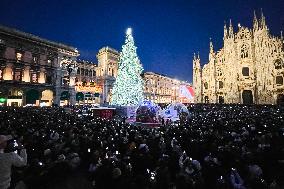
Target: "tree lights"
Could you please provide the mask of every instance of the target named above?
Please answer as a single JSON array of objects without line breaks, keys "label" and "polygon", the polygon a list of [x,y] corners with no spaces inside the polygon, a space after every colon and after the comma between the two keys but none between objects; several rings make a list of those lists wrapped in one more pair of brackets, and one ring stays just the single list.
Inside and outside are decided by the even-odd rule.
[{"label": "tree lights", "polygon": [[111,105],[129,106],[135,106],[142,102],[144,98],[143,93],[143,80],[141,76],[143,68],[137,55],[136,51],[137,47],[134,44],[134,40],[132,34],[132,29],[128,28],[126,32],[126,38],[125,43],[122,47],[122,51],[120,54],[120,59],[118,65],[118,72],[117,76],[112,92],[112,100]]}]

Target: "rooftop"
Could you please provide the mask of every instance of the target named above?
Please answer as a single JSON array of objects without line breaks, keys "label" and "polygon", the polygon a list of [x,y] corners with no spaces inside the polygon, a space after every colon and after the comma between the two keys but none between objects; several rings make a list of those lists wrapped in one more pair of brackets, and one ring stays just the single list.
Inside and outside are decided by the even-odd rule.
[{"label": "rooftop", "polygon": [[23,32],[13,28],[8,27],[1,25],[0,26],[0,33],[3,33],[11,35],[16,37],[20,37],[29,40],[33,40],[31,41],[37,42],[44,45],[51,46],[55,47],[60,48],[71,51],[79,53],[78,52],[78,50],[74,47],[70,46],[60,43],[48,40],[37,36],[32,34]]}]

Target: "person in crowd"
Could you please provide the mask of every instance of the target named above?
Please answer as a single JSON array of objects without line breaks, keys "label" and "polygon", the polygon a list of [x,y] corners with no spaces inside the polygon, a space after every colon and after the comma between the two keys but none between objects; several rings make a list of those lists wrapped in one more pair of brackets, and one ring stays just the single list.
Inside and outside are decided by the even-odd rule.
[{"label": "person in crowd", "polygon": [[[20,108],[0,107],[0,133],[10,134],[25,144],[29,164],[23,170],[15,169],[15,173],[12,177],[11,183],[22,180],[28,188],[53,188],[70,177],[74,179],[74,174],[83,179],[89,179],[89,188],[192,188],[196,189],[207,188],[272,188],[283,187],[283,164],[284,142],[283,138],[284,116],[284,108],[280,106],[256,105],[240,105],[197,104],[188,106],[191,112],[190,121],[176,122],[169,122],[159,128],[147,128],[128,124],[123,117],[118,116],[114,119],[107,119],[95,117],[88,115],[80,115],[82,107],[71,107],[72,111],[67,112],[61,107],[44,107],[40,108],[32,107]],[[1,158],[6,152],[5,147],[8,139],[4,137],[1,143]],[[6,180],[5,174],[0,173],[0,180]],[[23,158],[19,149],[19,157]],[[5,169],[1,165],[0,172]],[[17,156],[15,152],[10,156]]]},{"label": "person in crowd", "polygon": [[[13,139],[11,135],[0,135],[0,188],[3,189],[8,189],[10,186],[11,176],[11,172],[12,166],[21,167],[26,165],[27,163],[27,156],[26,151],[22,145],[17,143],[18,142],[14,141],[15,152],[12,152],[6,153],[5,150],[7,147],[7,142]],[[17,150],[20,150],[19,155],[17,154]]]}]

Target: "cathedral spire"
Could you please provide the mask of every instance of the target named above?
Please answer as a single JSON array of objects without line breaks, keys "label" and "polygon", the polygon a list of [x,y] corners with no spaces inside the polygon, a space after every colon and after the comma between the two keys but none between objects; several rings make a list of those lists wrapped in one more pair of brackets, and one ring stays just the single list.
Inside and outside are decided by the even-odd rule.
[{"label": "cathedral spire", "polygon": [[258,22],[255,10],[254,12],[254,16],[253,23],[253,31],[259,30],[258,29],[259,25],[258,27]]},{"label": "cathedral spire", "polygon": [[197,59],[200,60],[200,57],[199,52],[198,50]]},{"label": "cathedral spire", "polygon": [[260,24],[262,29],[266,29],[267,28],[266,23],[265,17],[261,8],[261,17]]},{"label": "cathedral spire", "polygon": [[226,25],[226,21],[224,24],[224,40],[227,38],[228,34],[227,26]]},{"label": "cathedral spire", "polygon": [[210,54],[213,53],[214,53],[213,44],[211,38],[210,39]]},{"label": "cathedral spire", "polygon": [[211,38],[210,39],[210,45],[209,58],[209,63],[213,58],[214,60],[214,51],[213,44]]},{"label": "cathedral spire", "polygon": [[193,66],[194,69],[200,69],[200,65],[199,52],[197,57],[196,59],[196,55],[194,52]]},{"label": "cathedral spire", "polygon": [[229,38],[232,38],[234,34],[233,31],[234,33],[233,29],[232,22],[230,18],[229,32]]}]

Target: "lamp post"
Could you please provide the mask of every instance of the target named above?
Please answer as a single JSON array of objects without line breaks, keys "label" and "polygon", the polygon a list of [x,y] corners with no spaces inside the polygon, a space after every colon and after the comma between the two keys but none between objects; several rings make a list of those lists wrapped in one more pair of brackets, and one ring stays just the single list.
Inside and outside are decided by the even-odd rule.
[{"label": "lamp post", "polygon": [[78,66],[77,68],[76,61],[64,58],[62,58],[62,60],[60,64],[61,67],[67,71],[68,75],[69,82],[68,85],[68,96],[69,94],[68,101],[68,106],[70,106],[70,96],[71,98],[70,92],[71,80],[71,76],[72,72],[77,70]]}]

